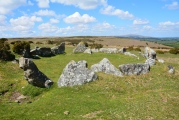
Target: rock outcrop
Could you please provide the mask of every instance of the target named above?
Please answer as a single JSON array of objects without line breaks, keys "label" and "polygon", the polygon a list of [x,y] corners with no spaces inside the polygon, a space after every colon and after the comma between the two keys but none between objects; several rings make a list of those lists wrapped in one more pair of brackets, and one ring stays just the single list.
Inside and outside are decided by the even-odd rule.
[{"label": "rock outcrop", "polygon": [[55,55],[60,54],[64,54],[65,52],[65,42],[63,42],[59,45],[51,48],[52,53]]},{"label": "rock outcrop", "polygon": [[53,56],[53,54],[51,50],[51,48],[41,47],[42,48],[36,47],[37,48],[33,49],[30,51],[31,55],[38,55],[42,57],[48,57]]},{"label": "rock outcrop", "polygon": [[108,53],[119,53],[119,50],[116,48],[101,48],[100,47],[99,52]]},{"label": "rock outcrop", "polygon": [[150,70],[150,66],[147,64],[122,64],[124,65],[120,65],[119,68],[123,74],[128,75],[136,75],[145,74],[149,72]]},{"label": "rock outcrop", "polygon": [[156,52],[154,50],[149,47],[145,47],[144,53],[144,57],[147,59],[151,58],[152,59],[156,59]]},{"label": "rock outcrop", "polygon": [[80,42],[73,51],[73,53],[83,53],[87,48],[84,42]]},{"label": "rock outcrop", "polygon": [[103,72],[108,74],[112,74],[113,75],[122,77],[123,75],[120,70],[115,67],[115,66],[111,64],[109,60],[106,58],[105,58],[98,63],[91,66],[91,70],[95,72]]},{"label": "rock outcrop", "polygon": [[58,81],[58,85],[59,87],[68,86],[80,85],[93,81],[97,79],[97,74],[96,74],[92,71],[87,68],[87,62],[84,60],[77,62],[76,62],[73,60],[67,64],[63,71],[63,72],[60,77]]},{"label": "rock outcrop", "polygon": [[48,88],[52,85],[53,85],[53,81],[48,78],[47,76],[40,71],[39,70],[33,61],[27,58],[21,57],[19,60],[19,67],[23,69],[24,70],[24,74],[25,78],[28,82],[29,83],[33,85],[38,87],[45,88],[45,87]]},{"label": "rock outcrop", "polygon": [[156,64],[156,60],[151,58],[148,58],[145,62],[145,64],[150,64],[148,65],[152,66]]},{"label": "rock outcrop", "polygon": [[91,54],[92,54],[92,52],[90,48],[87,48],[84,52],[84,53]]}]

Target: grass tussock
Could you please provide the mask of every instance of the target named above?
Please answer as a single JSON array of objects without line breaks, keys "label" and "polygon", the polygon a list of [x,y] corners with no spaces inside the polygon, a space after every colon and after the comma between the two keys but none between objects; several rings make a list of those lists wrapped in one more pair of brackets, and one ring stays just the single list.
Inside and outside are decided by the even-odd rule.
[{"label": "grass tussock", "polygon": [[[123,120],[129,119],[134,120],[138,119],[153,120],[155,119],[160,120],[175,120],[179,119],[179,94],[178,61],[179,57],[168,53],[164,54],[159,54],[158,57],[165,60],[165,64],[158,63],[152,67],[150,72],[147,75],[118,77],[102,73],[98,73],[98,80],[81,86],[67,87],[57,88],[57,81],[66,65],[68,63],[72,60],[78,61],[81,60],[86,60],[88,63],[88,68],[102,60],[104,57],[108,58],[113,65],[117,67],[122,64],[131,63],[144,63],[145,59],[141,57],[138,59],[120,54],[115,54],[95,53],[91,55],[85,54],[73,54],[71,46],[65,50],[67,54],[46,58],[42,58],[38,60],[34,60],[39,69],[56,83],[49,89],[38,88],[28,84],[23,77],[23,71],[17,65],[10,62],[0,62],[0,93],[4,93],[0,95],[0,119],[49,119],[53,120],[66,119],[73,119],[77,120],[86,119],[116,119]],[[9,99],[15,91],[30,97],[26,102],[19,104]],[[174,66],[176,70],[175,74],[171,75],[167,73],[168,69],[167,68],[168,64]],[[130,51],[133,53],[137,55],[137,51]],[[67,110],[69,114],[65,114]]]}]

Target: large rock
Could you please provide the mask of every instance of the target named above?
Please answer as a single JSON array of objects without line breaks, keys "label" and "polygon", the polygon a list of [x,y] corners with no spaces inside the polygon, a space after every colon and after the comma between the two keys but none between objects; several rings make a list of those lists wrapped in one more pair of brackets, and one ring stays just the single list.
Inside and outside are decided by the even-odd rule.
[{"label": "large rock", "polygon": [[59,45],[51,48],[51,50],[54,55],[59,54],[64,54],[65,52],[65,42],[64,42]]},{"label": "large rock", "polygon": [[126,55],[138,58],[139,60],[139,57],[134,54],[133,54],[129,52],[124,52],[124,55]]},{"label": "large rock", "polygon": [[116,76],[121,76],[122,78],[123,75],[120,70],[115,67],[115,66],[111,64],[109,60],[106,58],[105,58],[102,60],[97,64],[95,64],[91,66],[91,70],[95,72],[103,72],[109,74],[115,75]]},{"label": "large rock", "polygon": [[108,53],[119,53],[119,50],[116,48],[101,48],[100,47],[99,52]]},{"label": "large rock", "polygon": [[91,48],[92,53],[96,53],[99,52],[99,49],[97,49],[93,48],[92,50]]},{"label": "large rock", "polygon": [[175,68],[173,66],[169,65],[168,68],[169,69],[168,72],[170,74],[174,74],[175,72]]},{"label": "large rock", "polygon": [[31,55],[38,55],[42,57],[48,57],[53,56],[53,54],[51,50],[51,48],[41,47],[42,48],[37,47],[36,48],[30,51]]},{"label": "large rock", "polygon": [[123,49],[122,47],[119,51],[119,53],[124,53],[128,50],[127,49],[123,47]]},{"label": "large rock", "polygon": [[39,70],[33,61],[27,58],[21,57],[19,60],[19,67],[23,69],[24,70],[24,74],[25,78],[28,82],[29,83],[35,86],[45,88],[45,87],[48,88],[52,85],[53,85],[53,81],[51,80],[44,74],[40,71]]},{"label": "large rock", "polygon": [[124,65],[120,65],[119,68],[123,74],[128,75],[136,75],[145,74],[149,72],[150,70],[150,66],[147,64],[122,64]]},{"label": "large rock", "polygon": [[58,81],[58,85],[59,87],[68,86],[80,85],[93,81],[97,79],[97,74],[96,74],[92,71],[87,68],[87,62],[84,60],[77,62],[76,62],[73,60],[67,64],[63,71],[63,72],[60,77]]},{"label": "large rock", "polygon": [[92,54],[92,52],[90,48],[89,48],[85,50],[84,53],[91,54]]},{"label": "large rock", "polygon": [[24,49],[22,56],[25,58],[32,58],[32,56],[30,52],[30,50],[26,49]]},{"label": "large rock", "polygon": [[144,53],[144,57],[147,59],[151,58],[152,59],[156,59],[156,52],[154,50],[149,47],[145,47]]},{"label": "large rock", "polygon": [[87,48],[84,42],[80,42],[73,51],[73,53],[83,53]]},{"label": "large rock", "polygon": [[151,58],[148,58],[145,62],[145,64],[150,64],[148,65],[152,66],[156,64],[156,60]]}]

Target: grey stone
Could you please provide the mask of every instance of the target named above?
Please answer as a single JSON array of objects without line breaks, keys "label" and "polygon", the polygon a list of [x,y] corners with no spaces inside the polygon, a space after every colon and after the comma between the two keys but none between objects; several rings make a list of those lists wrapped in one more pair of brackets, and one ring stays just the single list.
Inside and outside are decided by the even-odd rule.
[{"label": "grey stone", "polygon": [[43,87],[49,88],[52,84],[53,86],[53,81],[48,78],[47,76],[40,71],[39,70],[33,61],[27,58],[22,57],[20,58],[19,59],[19,67],[23,69],[24,70],[24,74],[25,78],[28,82],[28,83],[38,87],[40,87],[45,88]]},{"label": "grey stone", "polygon": [[65,42],[63,42],[59,45],[51,48],[51,50],[54,55],[59,54],[64,54],[65,52]]},{"label": "grey stone", "polygon": [[73,53],[82,53],[88,48],[84,45],[86,44],[82,42],[80,42],[73,51]]},{"label": "grey stone", "polygon": [[99,49],[91,49],[92,53],[96,53],[99,52]]},{"label": "grey stone", "polygon": [[164,63],[164,60],[162,59],[158,59],[158,62],[163,63]]},{"label": "grey stone", "polygon": [[136,75],[145,74],[149,72],[150,70],[150,66],[147,64],[141,64],[137,63],[139,64],[124,64],[119,66],[119,68],[123,74],[128,75]]},{"label": "grey stone", "polygon": [[101,48],[100,47],[99,52],[108,53],[116,53],[114,54],[119,53],[119,50],[116,48]]},{"label": "grey stone", "polygon": [[174,74],[175,72],[175,70],[173,66],[169,65],[168,68],[169,69],[168,72],[170,74]]},{"label": "grey stone", "polygon": [[156,59],[156,52],[154,50],[149,47],[145,47],[144,53],[144,57],[147,59],[151,58],[152,59]]},{"label": "grey stone", "polygon": [[93,81],[97,79],[97,74],[96,74],[92,71],[87,68],[87,62],[84,60],[83,60],[76,62],[73,60],[69,62],[64,69],[63,72],[60,77],[58,81],[58,86],[60,87],[67,86],[82,85],[89,82]]},{"label": "grey stone", "polygon": [[109,60],[106,58],[105,58],[102,60],[97,64],[95,64],[91,66],[91,70],[95,72],[103,72],[108,74],[112,74],[113,75],[122,77],[123,75],[120,70],[115,67],[115,66],[111,64]]},{"label": "grey stone", "polygon": [[92,54],[92,52],[90,48],[89,48],[85,50],[84,53],[91,54]]},{"label": "grey stone", "polygon": [[38,55],[42,57],[48,57],[53,56],[53,54],[51,50],[51,48],[41,47],[42,48],[37,47],[29,52],[33,55]]},{"label": "grey stone", "polygon": [[156,60],[151,58],[148,58],[145,62],[145,64],[150,64],[148,65],[152,66],[156,64]]},{"label": "grey stone", "polygon": [[134,54],[133,54],[129,52],[124,52],[124,55],[126,55],[138,58],[139,60],[139,57]]},{"label": "grey stone", "polygon": [[32,58],[30,51],[31,50],[24,49],[22,56],[25,58]]},{"label": "grey stone", "polygon": [[119,53],[124,53],[128,50],[127,49],[123,47],[123,49],[122,47],[119,51]]}]

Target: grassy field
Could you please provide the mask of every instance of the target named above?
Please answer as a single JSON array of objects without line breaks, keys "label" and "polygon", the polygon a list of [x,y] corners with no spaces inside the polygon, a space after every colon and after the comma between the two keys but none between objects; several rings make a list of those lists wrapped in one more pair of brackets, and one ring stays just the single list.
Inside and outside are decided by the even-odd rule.
[{"label": "grassy field", "polygon": [[[18,64],[14,64],[11,62],[7,62],[1,61],[0,64],[0,118],[2,120],[39,120],[61,120],[65,119],[74,120],[88,119],[109,120],[116,120],[114,119],[125,120],[127,119],[132,120],[179,120],[179,70],[179,56],[166,53],[156,56],[165,60],[165,64],[158,63],[152,67],[150,72],[147,75],[118,77],[101,73],[97,73],[99,77],[96,81],[80,86],[58,88],[57,82],[66,64],[73,60],[77,61],[82,60],[87,60],[89,69],[94,64],[99,62],[104,58],[108,58],[111,62],[111,63],[117,67],[122,64],[131,63],[144,63],[145,59],[141,57],[138,59],[120,54],[115,54],[95,53],[91,55],[87,54],[72,54],[73,47],[66,47],[66,55],[59,55],[52,57],[39,59],[34,61],[40,70],[55,82],[55,83],[50,89],[38,88],[28,84],[23,75],[23,70],[18,67]],[[18,103],[14,102],[14,96],[18,93],[24,94],[29,97],[22,103]],[[175,74],[171,75],[167,73],[168,69],[167,68],[168,65],[173,65],[176,70]],[[132,50],[132,53],[139,54]],[[68,115],[63,113],[67,111]]]}]

